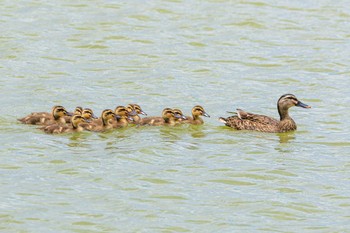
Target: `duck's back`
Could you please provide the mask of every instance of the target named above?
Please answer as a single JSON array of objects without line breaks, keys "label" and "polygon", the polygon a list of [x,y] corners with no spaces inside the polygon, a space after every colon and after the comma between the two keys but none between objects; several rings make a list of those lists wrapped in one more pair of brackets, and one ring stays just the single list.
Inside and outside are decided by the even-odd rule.
[{"label": "duck's back", "polygon": [[51,134],[57,134],[62,133],[69,132],[72,127],[68,125],[53,124],[51,125],[44,126],[40,128],[38,129],[40,129],[46,133]]},{"label": "duck's back", "polygon": [[185,120],[181,120],[181,123],[190,124],[196,125],[200,125],[204,123],[203,119],[199,118],[199,117],[196,119],[195,119],[191,116],[186,116],[187,119]]},{"label": "duck's back", "polygon": [[163,118],[161,117],[144,117],[146,118],[142,118],[139,123],[141,125],[150,125],[154,126],[163,125],[165,122]]},{"label": "duck's back", "polygon": [[249,113],[242,111],[238,111],[237,115],[226,118],[219,118],[219,120],[226,124],[225,125],[238,130],[251,130],[263,132],[279,132],[279,122],[278,120],[268,116],[250,113]]},{"label": "duck's back", "polygon": [[34,124],[32,125],[40,124],[38,125],[43,124],[48,121],[52,120],[52,116],[51,113],[45,112],[34,112],[22,118],[18,119],[21,122],[25,124]]}]

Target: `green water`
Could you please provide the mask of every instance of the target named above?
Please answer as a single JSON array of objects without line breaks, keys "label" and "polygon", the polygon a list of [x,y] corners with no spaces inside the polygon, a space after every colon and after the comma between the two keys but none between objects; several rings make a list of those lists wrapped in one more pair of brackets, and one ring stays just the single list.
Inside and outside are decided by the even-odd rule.
[{"label": "green water", "polygon": [[[178,0],[138,1],[1,1],[0,28],[0,87],[1,95],[0,126],[1,137],[0,154],[0,232],[350,232],[350,176],[349,95],[350,9],[347,1],[231,1],[227,0],[185,1]],[[138,102],[149,115],[159,115],[164,107],[179,107],[188,115],[194,105],[201,104],[211,116],[203,126],[157,127],[133,127],[100,134],[85,132],[79,134],[47,135],[32,126],[19,124],[15,119],[36,111],[49,111],[53,105],[60,104],[71,110],[77,106],[90,107],[99,115],[102,109]],[[275,101],[284,93],[292,93],[305,103],[311,105],[312,109],[292,108],[290,113],[299,126],[297,132],[278,134],[233,131],[216,120],[237,108],[278,118]]]}]

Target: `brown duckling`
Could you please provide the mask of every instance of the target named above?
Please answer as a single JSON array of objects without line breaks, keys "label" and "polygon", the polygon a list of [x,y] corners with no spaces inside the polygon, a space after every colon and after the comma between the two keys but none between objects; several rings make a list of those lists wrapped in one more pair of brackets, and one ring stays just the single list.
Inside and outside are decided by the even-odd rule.
[{"label": "brown duckling", "polygon": [[56,124],[56,123],[65,124],[66,122],[64,118],[64,116],[68,116],[72,115],[71,113],[67,112],[65,108],[61,106],[53,106],[51,114],[44,112],[32,113],[27,116],[17,120],[25,124],[43,125]]},{"label": "brown duckling", "polygon": [[164,108],[162,112],[162,116],[160,117],[148,117],[142,118],[142,119],[139,124],[142,125],[146,125],[157,126],[166,125],[173,126],[176,124],[175,120],[176,118],[180,118],[181,116],[177,114],[175,114],[171,108]]},{"label": "brown duckling", "polygon": [[89,125],[90,126],[87,130],[99,132],[102,132],[113,128],[113,122],[115,121],[118,116],[110,109],[104,109],[106,110],[102,111],[101,116],[100,118],[92,121]]},{"label": "brown duckling", "polygon": [[[79,115],[74,115],[71,119],[71,124],[69,125],[54,124],[45,126],[38,128],[42,130],[46,133],[52,134],[67,133],[76,132],[80,132],[84,130],[84,127],[81,125],[86,122],[86,119]],[[86,128],[87,125],[84,124]]]},{"label": "brown duckling", "polygon": [[129,121],[132,122],[133,120],[133,118],[128,114],[133,114],[137,113],[133,110],[132,112],[129,112],[127,108],[123,106],[119,106],[115,108],[115,113],[118,117],[117,120],[112,123],[113,127],[114,128],[127,127],[129,123]]},{"label": "brown duckling", "polygon": [[275,119],[264,115],[260,115],[246,112],[240,109],[237,109],[236,115],[226,118],[220,117],[218,120],[226,124],[225,125],[238,130],[253,130],[263,132],[277,133],[284,132],[293,131],[297,129],[297,126],[293,119],[290,117],[288,112],[289,108],[295,106],[305,108],[311,108],[311,106],[305,104],[300,101],[292,94],[285,94],[280,97],[277,103],[277,107],[280,118],[280,120]]},{"label": "brown duckling", "polygon": [[[128,104],[126,107],[129,113],[129,116],[131,116],[133,120],[134,121],[128,123],[132,123],[137,124],[141,121],[141,117],[137,114],[141,114],[147,116],[147,115],[141,108],[138,104]],[[134,113],[135,110],[135,115]]]},{"label": "brown duckling", "polygon": [[203,119],[199,116],[210,117],[205,111],[203,107],[198,105],[192,108],[192,118],[191,116],[187,116],[187,120],[183,120],[182,123],[184,123],[196,125],[200,125],[204,123]]}]

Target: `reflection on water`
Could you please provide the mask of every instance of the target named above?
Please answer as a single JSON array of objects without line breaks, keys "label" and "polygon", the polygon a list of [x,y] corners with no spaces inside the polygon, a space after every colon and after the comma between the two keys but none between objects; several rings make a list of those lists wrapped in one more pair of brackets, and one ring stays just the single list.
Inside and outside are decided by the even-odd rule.
[{"label": "reflection on water", "polygon": [[279,138],[280,143],[289,143],[291,141],[295,139],[295,132],[291,131],[293,132],[279,133],[277,134]]}]

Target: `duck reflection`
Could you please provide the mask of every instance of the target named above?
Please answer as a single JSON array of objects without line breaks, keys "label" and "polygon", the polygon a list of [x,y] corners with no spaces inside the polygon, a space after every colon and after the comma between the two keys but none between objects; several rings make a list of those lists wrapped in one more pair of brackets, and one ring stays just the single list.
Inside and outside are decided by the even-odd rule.
[{"label": "duck reflection", "polygon": [[280,142],[281,143],[289,143],[290,141],[295,139],[295,133],[294,131],[290,131],[292,132],[280,133],[276,134],[279,136]]}]

